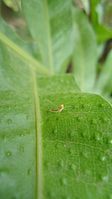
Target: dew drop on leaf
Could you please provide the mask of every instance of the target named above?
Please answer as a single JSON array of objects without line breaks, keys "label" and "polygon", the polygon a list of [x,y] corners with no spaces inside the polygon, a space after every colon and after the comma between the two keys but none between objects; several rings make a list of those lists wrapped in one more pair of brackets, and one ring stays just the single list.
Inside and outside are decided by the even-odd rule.
[{"label": "dew drop on leaf", "polygon": [[103,108],[104,105],[101,103],[97,106]]},{"label": "dew drop on leaf", "polygon": [[92,125],[96,124],[96,120],[95,119],[91,119],[91,124],[94,124]]},{"label": "dew drop on leaf", "polygon": [[20,137],[21,137],[25,136],[21,133],[20,135],[19,133]]},{"label": "dew drop on leaf", "polygon": [[109,139],[109,144],[112,144],[112,139]]},{"label": "dew drop on leaf", "polygon": [[79,123],[81,120],[81,119],[82,118],[78,117],[76,118]]},{"label": "dew drop on leaf", "polygon": [[58,131],[56,127],[52,132],[53,134],[57,134]]},{"label": "dew drop on leaf", "polygon": [[106,161],[106,156],[102,156],[101,159],[101,161],[104,161],[102,162]]},{"label": "dew drop on leaf", "polygon": [[65,177],[61,179],[62,186],[63,185],[67,185],[67,179]]},{"label": "dew drop on leaf", "polygon": [[107,174],[106,176],[102,176],[102,181],[107,182],[108,182],[109,178],[109,176]]},{"label": "dew drop on leaf", "polygon": [[8,151],[4,154],[8,157],[9,157],[13,154],[9,151]]}]

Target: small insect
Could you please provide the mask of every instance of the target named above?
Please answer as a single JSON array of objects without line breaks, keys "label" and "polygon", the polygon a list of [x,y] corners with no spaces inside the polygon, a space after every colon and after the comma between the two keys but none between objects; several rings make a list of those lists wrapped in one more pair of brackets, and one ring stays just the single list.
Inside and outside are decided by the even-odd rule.
[{"label": "small insect", "polygon": [[56,109],[51,109],[50,112],[62,112],[64,108],[64,105],[62,104]]}]

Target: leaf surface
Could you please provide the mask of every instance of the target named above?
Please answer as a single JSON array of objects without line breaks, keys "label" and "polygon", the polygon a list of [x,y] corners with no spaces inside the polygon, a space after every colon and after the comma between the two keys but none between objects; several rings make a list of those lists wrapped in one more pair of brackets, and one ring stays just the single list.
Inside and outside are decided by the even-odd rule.
[{"label": "leaf surface", "polygon": [[16,12],[20,10],[21,6],[21,0],[3,0],[6,5],[11,8],[15,11],[16,11]]},{"label": "leaf surface", "polygon": [[112,77],[112,52],[110,52],[108,56],[106,61],[105,62],[102,67],[102,69],[99,76],[98,80],[96,82],[95,90],[102,94],[105,93],[105,88],[108,92],[109,90],[109,94],[112,90],[112,84],[110,84]]},{"label": "leaf surface", "polygon": [[71,8],[72,4],[71,0],[66,1],[62,0],[55,1],[53,0],[48,0],[37,1],[33,0],[28,3],[27,0],[23,0],[22,3],[22,8],[28,24],[29,29],[32,35],[32,37],[35,43],[39,48],[39,50],[41,58],[41,62],[46,66],[53,72],[58,72],[61,70],[63,70],[64,64],[68,59],[72,52],[73,48],[72,21]]},{"label": "leaf surface", "polygon": [[104,1],[101,2],[100,0],[92,0],[90,1],[91,13],[91,20],[94,28],[96,32],[97,38],[98,41],[100,42],[104,42],[112,37],[112,32],[111,28],[109,28],[108,26],[104,26],[106,25],[102,22],[101,24],[99,21],[99,15],[100,15],[97,10],[99,4],[100,7],[102,5],[100,4]]},{"label": "leaf surface", "polygon": [[73,18],[75,37],[75,46],[73,56],[74,75],[79,86],[83,91],[92,91],[95,82],[96,72],[97,54],[97,48],[95,35],[93,30],[90,24],[89,23],[87,18],[81,11],[74,9],[73,12]]},{"label": "leaf surface", "polygon": [[[112,107],[103,99],[99,96],[80,92],[74,80],[74,77],[69,75],[49,77],[38,77],[34,71],[15,54],[13,54],[15,62],[10,62],[11,59],[11,53],[13,52],[1,45],[2,47],[2,57],[4,53],[3,61],[0,64],[0,71],[2,75],[0,90],[0,195],[2,199],[22,198],[27,199],[41,198],[45,199],[56,198],[76,198],[89,199],[90,197],[93,199],[105,199],[111,195],[112,183],[112,159],[111,155],[112,151]],[[51,110],[57,110],[62,103],[65,109],[61,112],[54,112]],[[5,56],[10,58],[6,61]]]}]

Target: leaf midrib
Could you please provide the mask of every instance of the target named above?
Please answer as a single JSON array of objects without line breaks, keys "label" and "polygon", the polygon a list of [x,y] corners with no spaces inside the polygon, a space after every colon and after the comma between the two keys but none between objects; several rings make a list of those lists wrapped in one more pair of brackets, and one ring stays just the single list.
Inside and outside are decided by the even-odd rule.
[{"label": "leaf midrib", "polygon": [[30,63],[30,68],[33,70],[45,75],[49,75],[50,74],[50,70],[49,72],[48,69],[45,68],[40,62],[36,60],[32,57],[26,52],[16,44],[12,41],[6,36],[1,32],[0,33],[0,41],[10,48],[12,50],[22,59],[28,63]]},{"label": "leaf midrib", "polygon": [[34,71],[32,71],[33,87],[34,103],[35,122],[35,140],[36,138],[35,142],[36,150],[35,152],[36,156],[36,177],[35,181],[36,185],[35,191],[36,191],[35,195],[35,199],[42,199],[42,137],[41,137],[42,135],[41,122],[40,105],[38,93],[38,89],[36,80],[36,76]]}]

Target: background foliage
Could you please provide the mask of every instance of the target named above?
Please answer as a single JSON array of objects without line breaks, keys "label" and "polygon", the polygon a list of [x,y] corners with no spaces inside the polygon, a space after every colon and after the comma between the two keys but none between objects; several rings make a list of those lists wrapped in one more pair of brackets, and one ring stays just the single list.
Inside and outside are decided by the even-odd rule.
[{"label": "background foliage", "polygon": [[[3,199],[29,199],[39,198],[50,199],[76,199],[80,198],[85,199],[111,199],[112,197],[112,108],[111,104],[112,100],[112,4],[111,0],[55,0],[1,0],[0,3],[0,198]],[[59,113],[58,108],[62,103],[65,109]]]}]

